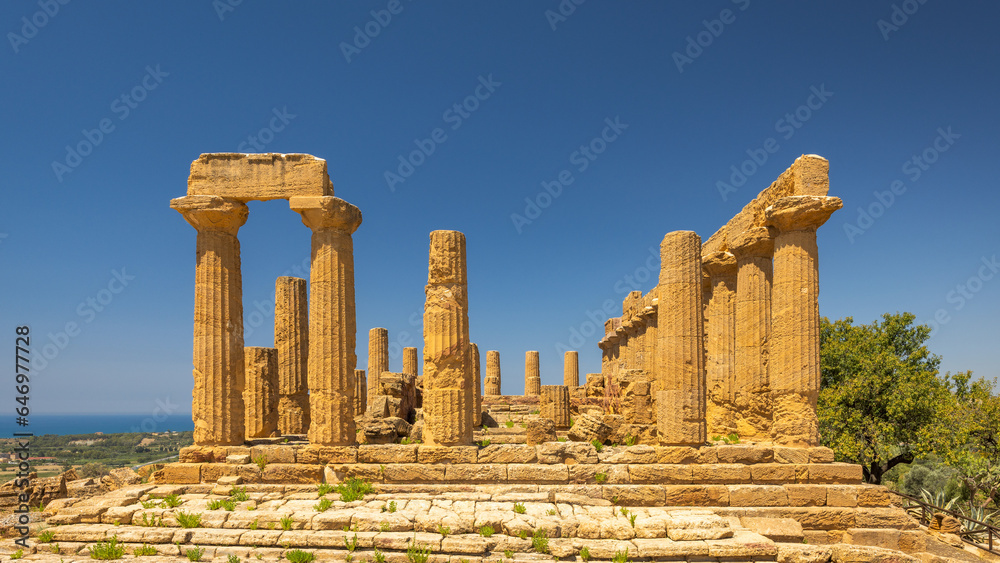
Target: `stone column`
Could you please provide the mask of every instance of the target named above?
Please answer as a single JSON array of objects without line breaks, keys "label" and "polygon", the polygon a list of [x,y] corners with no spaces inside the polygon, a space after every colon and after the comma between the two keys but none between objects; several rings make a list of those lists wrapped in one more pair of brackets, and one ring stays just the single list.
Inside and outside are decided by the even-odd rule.
[{"label": "stone column", "polygon": [[729,239],[729,246],[737,261],[735,345],[736,421],[737,433],[741,439],[752,441],[770,441],[771,407],[768,367],[771,309],[773,238],[766,227],[756,227]]},{"label": "stone column", "polygon": [[469,333],[465,235],[456,231],[432,231],[430,235],[429,271],[423,322],[424,339],[423,402],[424,422],[423,439],[426,444],[448,446],[472,444],[473,434],[470,412],[473,408],[473,373],[471,359]]},{"label": "stone column", "polygon": [[360,226],[363,217],[357,207],[333,196],[304,196],[289,198],[290,208],[301,214],[303,223],[313,231],[310,277],[308,377],[311,421],[308,438],[311,445],[332,446],[356,443],[354,412],[356,326],[353,247],[352,233]]},{"label": "stone column", "polygon": [[525,357],[525,387],[524,396],[536,396],[540,395],[540,382],[539,359],[539,351],[527,351]]},{"label": "stone column", "polygon": [[278,427],[279,380],[278,359],[278,352],[277,348],[255,347],[244,347],[246,367],[246,387],[244,393],[246,438],[250,439],[271,437],[277,435]]},{"label": "stone column", "polygon": [[171,200],[171,207],[179,212],[197,230],[193,352],[194,378],[192,413],[194,424],[194,444],[199,445],[238,445],[245,442],[243,393],[245,384],[242,293],[240,250],[237,232],[247,219],[248,209],[244,203],[215,196],[187,196]]},{"label": "stone column", "polygon": [[367,382],[365,370],[354,369],[355,390],[354,405],[354,415],[355,417],[363,415],[367,410]]},{"label": "stone column", "polygon": [[403,361],[402,373],[415,376],[418,376],[418,370],[417,347],[405,347],[403,350],[403,354],[402,363]]},{"label": "stone column", "polygon": [[540,386],[540,416],[553,421],[557,429],[568,429],[570,426],[570,401],[569,388],[564,385],[548,385],[544,386]]},{"label": "stone column", "polygon": [[367,374],[368,378],[367,389],[367,402],[372,404],[381,391],[379,382],[382,372],[389,370],[388,340],[388,332],[386,328],[373,328],[369,330],[368,349],[368,357]]},{"label": "stone column", "polygon": [[307,434],[310,423],[307,374],[308,364],[308,310],[307,283],[305,279],[292,277],[280,277],[276,279],[275,296],[274,343],[278,353],[278,382],[279,402],[278,409],[279,417],[278,428],[281,434]]},{"label": "stone column", "polygon": [[570,387],[575,387],[579,386],[579,378],[578,355],[578,351],[566,351],[564,354],[564,385]]},{"label": "stone column", "polygon": [[473,397],[472,424],[473,428],[479,428],[482,424],[482,405],[481,368],[480,355],[478,347],[475,343],[470,343],[471,363],[474,377],[473,380]]},{"label": "stone column", "polygon": [[774,243],[770,362],[770,384],[773,413],[772,436],[775,443],[802,447],[820,445],[816,411],[820,380],[820,321],[818,307],[818,251],[815,230],[827,221],[831,214],[843,206],[840,198],[820,196],[793,196],[780,199],[765,211],[766,223],[778,230]]},{"label": "stone column", "polygon": [[499,352],[495,350],[488,350],[486,357],[486,373],[484,394],[492,396],[501,395],[501,382],[500,359]]},{"label": "stone column", "polygon": [[735,346],[737,266],[735,256],[728,252],[718,251],[702,257],[703,268],[709,275],[711,288],[707,314],[706,345],[706,390],[707,394],[706,411],[707,434],[712,435],[726,435],[737,432],[735,420],[736,362]]},{"label": "stone column", "polygon": [[657,417],[658,439],[662,445],[701,445],[707,441],[705,421],[705,383],[703,334],[701,240],[696,233],[689,231],[676,231],[667,234],[661,243],[661,266],[658,288],[658,309],[660,317],[657,332],[658,368]]}]

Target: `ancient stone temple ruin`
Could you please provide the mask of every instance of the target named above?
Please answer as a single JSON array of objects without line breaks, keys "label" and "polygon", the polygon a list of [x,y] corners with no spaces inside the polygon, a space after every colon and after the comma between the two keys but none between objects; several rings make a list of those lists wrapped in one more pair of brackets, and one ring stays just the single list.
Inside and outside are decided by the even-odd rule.
[{"label": "ancient stone temple ruin", "polygon": [[[923,526],[907,514],[885,487],[863,484],[861,466],[835,462],[833,451],[820,445],[815,406],[820,385],[817,230],[842,204],[828,193],[828,161],[815,155],[802,156],[706,240],[690,230],[668,231],[660,242],[660,269],[654,288],[625,296],[621,315],[607,320],[597,349],[565,352],[562,375],[539,371],[540,350],[504,352],[525,357],[524,394],[502,394],[500,351],[487,342],[472,343],[475,311],[470,309],[466,257],[476,246],[457,230],[430,232],[421,363],[416,347],[402,349],[402,371],[391,372],[387,329],[370,327],[366,366],[357,366],[353,238],[363,219],[358,208],[335,196],[324,161],[304,154],[204,154],[192,164],[187,195],[170,202],[197,231],[193,353],[195,445],[182,449],[178,461],[150,468],[148,483],[136,483],[95,499],[58,499],[49,504],[55,539],[66,553],[85,553],[88,545],[114,537],[131,549],[151,544],[159,555],[174,557],[205,548],[202,560],[287,559],[293,550],[310,551],[322,560],[415,562],[414,549],[434,563],[544,560],[837,562],[977,560],[979,552]],[[239,228],[248,220],[247,201],[285,199],[312,233],[310,279],[276,279],[274,348],[244,347]],[[579,377],[580,354],[601,356],[601,372]],[[359,488],[359,483],[373,486],[359,501],[330,490]],[[177,494],[171,507],[155,499]],[[199,514],[198,527],[187,527],[192,514]]]}]

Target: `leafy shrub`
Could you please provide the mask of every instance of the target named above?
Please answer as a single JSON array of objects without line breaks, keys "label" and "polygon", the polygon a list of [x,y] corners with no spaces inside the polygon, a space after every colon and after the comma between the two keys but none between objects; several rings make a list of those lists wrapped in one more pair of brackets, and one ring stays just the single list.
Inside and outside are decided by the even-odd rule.
[{"label": "leafy shrub", "polygon": [[196,528],[200,527],[202,515],[199,513],[186,513],[182,511],[178,511],[175,515],[177,522],[184,528]]},{"label": "leafy shrub", "polygon": [[103,542],[98,542],[88,548],[89,555],[92,559],[107,560],[119,559],[125,554],[125,548],[123,544],[117,540],[117,536],[112,536],[112,538]]},{"label": "leafy shrub", "polygon": [[314,553],[296,549],[294,550],[286,551],[283,557],[291,563],[309,563],[316,560]]}]

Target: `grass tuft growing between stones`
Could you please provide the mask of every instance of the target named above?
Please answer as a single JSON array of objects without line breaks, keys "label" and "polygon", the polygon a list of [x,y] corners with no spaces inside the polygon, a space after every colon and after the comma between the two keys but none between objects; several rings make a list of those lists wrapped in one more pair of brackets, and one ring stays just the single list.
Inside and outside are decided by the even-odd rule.
[{"label": "grass tuft growing between stones", "polygon": [[515,503],[513,506],[513,511],[518,514],[525,514],[526,512],[526,508],[524,504],[522,503]]},{"label": "grass tuft growing between stones", "polygon": [[411,544],[407,549],[406,554],[407,560],[411,563],[427,563],[431,550],[430,546],[419,546],[415,544]]},{"label": "grass tuft growing between stones", "polygon": [[200,561],[205,551],[204,549],[196,546],[196,547],[186,550],[185,555],[189,561],[195,562],[196,561]]},{"label": "grass tuft growing between stones", "polygon": [[367,494],[372,492],[373,488],[370,482],[360,479],[354,478],[350,478],[336,486],[335,490],[340,494],[342,502],[350,502],[361,499]]},{"label": "grass tuft growing between stones", "polygon": [[198,528],[201,524],[202,515],[199,513],[186,513],[182,511],[178,511],[175,516],[179,524],[184,528]]},{"label": "grass tuft growing between stones", "polygon": [[286,551],[283,557],[291,563],[309,563],[316,560],[314,553],[296,549],[294,550]]},{"label": "grass tuft growing between stones", "polygon": [[119,559],[125,554],[125,548],[123,544],[117,540],[117,536],[113,536],[109,540],[102,542],[98,542],[88,548],[88,553],[92,559],[105,560],[110,560]]},{"label": "grass tuft growing between stones", "polygon": [[532,547],[537,553],[544,554],[549,552],[549,540],[545,530],[539,529],[534,531],[532,538]]}]

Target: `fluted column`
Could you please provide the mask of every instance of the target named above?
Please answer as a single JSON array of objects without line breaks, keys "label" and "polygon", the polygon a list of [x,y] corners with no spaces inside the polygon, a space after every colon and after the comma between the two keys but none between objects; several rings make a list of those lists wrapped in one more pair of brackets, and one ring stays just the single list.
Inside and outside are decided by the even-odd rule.
[{"label": "fluted column", "polygon": [[735,417],[736,408],[735,399],[736,384],[735,379],[736,368],[735,339],[736,317],[735,308],[737,277],[737,268],[735,256],[728,252],[719,251],[702,257],[703,269],[709,274],[711,288],[707,314],[706,361],[706,422],[708,435],[726,435],[737,432]]},{"label": "fluted column", "polygon": [[566,351],[564,354],[564,385],[570,387],[575,387],[579,386],[579,374],[578,351]]},{"label": "fluted column", "polygon": [[307,434],[310,422],[307,374],[308,366],[308,308],[307,283],[305,279],[292,277],[280,277],[276,279],[275,296],[274,343],[277,350],[279,403],[278,408],[279,417],[278,428],[282,434]]},{"label": "fluted column", "polygon": [[779,200],[765,211],[766,223],[778,230],[774,242],[770,371],[770,385],[773,413],[772,438],[776,443],[802,447],[819,445],[819,436],[816,410],[820,383],[820,321],[818,307],[819,286],[816,229],[827,221],[831,215],[843,205],[839,198],[819,196],[790,196]]},{"label": "fluted column", "polygon": [[730,251],[735,255],[737,262],[735,349],[736,371],[736,418],[737,432],[741,439],[756,441],[769,441],[772,415],[768,368],[770,348],[773,237],[766,227],[755,227],[729,240]]},{"label": "fluted column", "polygon": [[525,387],[524,396],[536,396],[540,395],[540,382],[539,355],[539,351],[527,351],[525,357]]},{"label": "fluted column", "polygon": [[303,223],[313,231],[310,277],[308,377],[311,421],[308,436],[311,445],[348,445],[356,442],[354,415],[356,324],[352,233],[361,225],[362,217],[358,208],[334,196],[292,197],[289,201],[291,209],[301,214]]},{"label": "fluted column", "polygon": [[701,239],[696,233],[689,231],[676,231],[667,234],[661,243],[661,266],[658,289],[659,322],[657,331],[658,343],[658,363],[657,424],[659,440],[662,445],[687,445],[704,444],[707,438],[705,423],[705,384],[701,274]]},{"label": "fluted column", "polygon": [[424,369],[423,382],[424,442],[429,445],[471,445],[473,436],[470,411],[474,408],[473,385],[469,333],[465,235],[456,231],[433,231],[430,235],[429,271],[424,312]]},{"label": "fluted column", "polygon": [[540,412],[540,416],[553,421],[557,429],[568,429],[570,426],[570,401],[569,388],[564,385],[546,385],[540,387],[540,398],[539,402]]},{"label": "fluted column", "polygon": [[413,375],[415,378],[418,374],[418,362],[417,347],[405,347],[403,350],[403,356],[402,363],[403,361],[402,373],[404,374]]},{"label": "fluted column", "polygon": [[279,378],[278,361],[278,352],[277,348],[255,347],[244,347],[246,370],[246,387],[244,392],[245,414],[245,430],[247,439],[266,438],[276,434],[278,429]]},{"label": "fluted column", "polygon": [[381,373],[388,370],[389,359],[388,348],[388,332],[386,328],[372,328],[369,332],[368,346],[367,385],[367,402],[372,404],[381,391],[379,382]]},{"label": "fluted column", "polygon": [[472,427],[476,428],[482,425],[482,403],[481,370],[480,353],[477,344],[471,342],[470,346],[471,362],[473,373],[473,408],[471,412],[472,416]]},{"label": "fluted column", "polygon": [[197,231],[193,351],[194,379],[192,414],[194,425],[194,442],[198,445],[241,445],[245,439],[243,394],[245,383],[242,293],[240,250],[237,232],[247,219],[248,209],[244,203],[215,196],[188,196],[171,200],[171,207],[180,212]]},{"label": "fluted column", "polygon": [[500,359],[499,352],[495,350],[488,350],[486,356],[486,373],[484,394],[491,396],[501,395],[501,380]]},{"label": "fluted column", "polygon": [[354,369],[355,392],[354,403],[354,408],[353,412],[355,417],[362,415],[367,411],[367,382],[365,370]]}]

